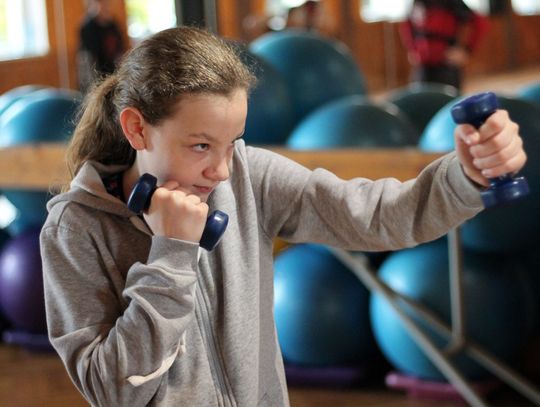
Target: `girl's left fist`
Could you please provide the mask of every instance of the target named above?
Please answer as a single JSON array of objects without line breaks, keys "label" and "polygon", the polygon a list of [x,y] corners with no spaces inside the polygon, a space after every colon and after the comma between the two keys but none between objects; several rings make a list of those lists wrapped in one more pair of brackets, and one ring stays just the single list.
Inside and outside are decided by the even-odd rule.
[{"label": "girl's left fist", "polygon": [[518,172],[524,165],[527,159],[523,146],[523,142],[519,134],[519,126],[511,120],[506,110],[498,110],[489,117],[481,127],[477,129],[468,124],[458,125],[454,133],[456,149],[457,154],[466,175],[475,182],[485,186],[489,186],[488,178],[495,178],[508,173],[512,174]]}]

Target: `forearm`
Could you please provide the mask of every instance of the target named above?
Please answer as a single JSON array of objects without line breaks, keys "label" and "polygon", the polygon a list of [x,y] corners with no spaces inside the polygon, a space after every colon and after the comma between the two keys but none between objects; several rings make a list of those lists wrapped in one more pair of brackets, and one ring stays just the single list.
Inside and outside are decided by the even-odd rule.
[{"label": "forearm", "polygon": [[301,198],[296,205],[291,205],[290,217],[284,222],[280,235],[288,241],[313,241],[343,247],[353,250],[394,250],[412,246],[437,238],[465,220],[473,216],[482,209],[478,190],[465,176],[455,155],[448,155],[427,167],[416,179],[402,183],[394,179],[387,179],[372,181],[358,178],[347,182],[339,180],[328,172],[316,171],[306,186]]}]

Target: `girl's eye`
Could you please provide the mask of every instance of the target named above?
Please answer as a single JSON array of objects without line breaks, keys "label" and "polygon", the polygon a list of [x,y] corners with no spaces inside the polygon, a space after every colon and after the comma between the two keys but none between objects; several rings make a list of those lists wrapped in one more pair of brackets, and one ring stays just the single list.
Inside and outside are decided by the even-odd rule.
[{"label": "girl's eye", "polygon": [[194,150],[198,152],[204,152],[208,150],[210,146],[207,144],[201,143],[203,144],[198,144],[193,146]]}]

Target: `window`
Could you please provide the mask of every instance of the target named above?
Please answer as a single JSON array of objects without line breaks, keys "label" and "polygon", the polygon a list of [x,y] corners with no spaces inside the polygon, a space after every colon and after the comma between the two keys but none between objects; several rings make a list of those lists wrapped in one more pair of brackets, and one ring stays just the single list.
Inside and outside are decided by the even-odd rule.
[{"label": "window", "polygon": [[128,24],[128,35],[136,42],[151,34],[155,33],[164,29],[176,26],[176,9],[174,0],[126,0],[126,4]]},{"label": "window", "polygon": [[4,228],[10,224],[15,218],[17,214],[17,210],[4,196],[0,196],[0,228]]},{"label": "window", "polygon": [[289,9],[300,6],[306,2],[306,0],[266,0],[266,15],[270,16],[270,19],[268,21],[268,25],[272,30],[277,31],[284,29],[286,25]]},{"label": "window", "polygon": [[512,0],[512,6],[514,10],[517,14],[525,15],[529,15],[540,14],[540,0]]},{"label": "window", "polygon": [[0,60],[7,60],[39,56],[47,54],[49,50],[47,19],[45,4],[45,0],[0,0]]},{"label": "window", "polygon": [[360,13],[363,20],[368,22],[385,21],[396,21],[405,19],[412,4],[412,0],[389,0],[385,1],[375,0],[362,0]]},{"label": "window", "polygon": [[[378,0],[361,0],[360,13],[363,20],[367,22],[386,21],[397,21],[404,20],[408,14],[414,0],[388,0],[384,1]],[[472,9],[483,14],[488,14],[490,0],[464,0],[465,3]],[[529,0],[533,3],[538,0]]]},{"label": "window", "polygon": [[267,15],[274,16],[279,15],[283,16],[287,14],[287,12],[290,8],[299,6],[306,2],[304,0],[266,0],[266,7]]}]

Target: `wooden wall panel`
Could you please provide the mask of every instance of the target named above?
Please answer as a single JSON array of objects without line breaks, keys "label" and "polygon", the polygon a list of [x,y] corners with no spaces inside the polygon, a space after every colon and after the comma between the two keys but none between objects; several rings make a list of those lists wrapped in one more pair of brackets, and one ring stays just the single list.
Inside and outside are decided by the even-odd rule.
[{"label": "wooden wall panel", "polygon": [[[321,0],[331,21],[331,35],[344,42],[351,50],[365,76],[368,92],[387,90],[407,83],[410,69],[395,23],[367,23],[361,19],[359,12],[361,0]],[[31,83],[52,86],[60,86],[65,83],[72,88],[76,88],[76,52],[78,45],[78,28],[84,14],[83,0],[46,0],[51,49],[49,54],[44,57],[0,62],[0,93],[17,86]],[[491,26],[489,37],[483,42],[466,70],[468,75],[478,75],[501,72],[517,68],[540,64],[540,16],[519,16],[512,14],[508,16],[495,16],[490,18]],[[265,0],[217,0],[218,22],[220,33],[227,37],[242,40],[247,40],[241,24],[248,15],[264,16]],[[57,17],[54,6],[60,3],[63,7],[64,17],[60,25],[66,31],[66,45],[57,42]],[[116,0],[114,6],[115,16],[123,28],[127,39],[127,19],[124,0]],[[68,70],[68,78],[60,78],[59,61],[59,52],[67,52]]]}]

